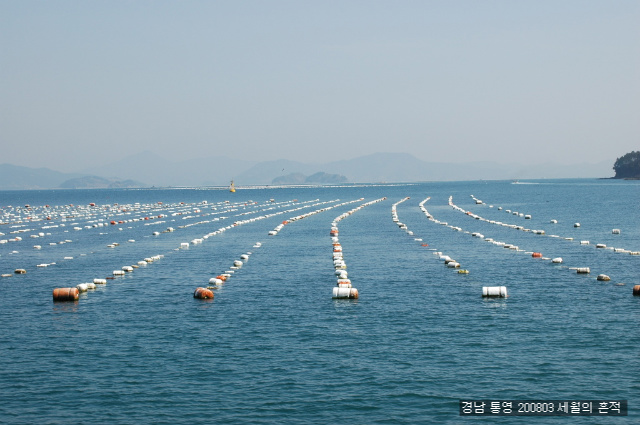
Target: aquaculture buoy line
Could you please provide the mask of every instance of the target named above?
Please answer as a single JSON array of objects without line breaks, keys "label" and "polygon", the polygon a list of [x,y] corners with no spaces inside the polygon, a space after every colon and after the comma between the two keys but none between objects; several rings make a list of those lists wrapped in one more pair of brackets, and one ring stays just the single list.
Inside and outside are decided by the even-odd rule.
[{"label": "aquaculture buoy line", "polygon": [[[202,287],[198,287],[194,292],[194,298],[205,299],[214,299],[214,290],[221,288],[223,284],[236,274],[239,270],[249,259],[251,252],[247,252],[241,255],[239,260],[235,260],[232,266],[223,273],[209,279],[209,284],[206,288]],[[283,225],[295,222],[316,214],[323,212],[342,205],[346,205],[356,201],[351,201],[315,210],[307,213],[292,217],[288,220],[283,221]],[[339,200],[334,200],[330,201],[318,202],[310,206],[319,206],[338,201]],[[284,211],[278,213],[272,214],[272,216],[295,211],[298,211],[303,208],[298,208],[290,210]],[[262,242],[256,242],[252,247],[256,249],[262,247]],[[268,235],[272,235],[270,231]]]},{"label": "aquaculture buoy line", "polygon": [[339,241],[339,236],[338,223],[358,211],[366,207],[382,201],[386,200],[386,196],[363,204],[336,217],[331,224],[330,234],[332,242],[333,251],[332,255],[335,273],[337,280],[337,284],[332,291],[332,299],[359,299],[359,293],[357,289],[352,286],[352,282],[348,277],[347,266],[344,259],[342,247]]},{"label": "aquaculture buoy line", "polygon": [[[468,234],[471,232],[464,231],[462,228],[450,225],[446,222],[442,222],[434,218],[428,211],[424,205],[430,200],[429,196],[419,203],[419,207],[428,220],[437,224],[443,225],[448,227],[455,231]],[[457,269],[458,274],[463,275],[469,275],[469,270],[465,269],[460,269],[460,264],[449,256],[444,254],[440,251],[434,251],[434,254],[449,268]],[[506,298],[508,295],[506,286],[488,287],[482,287],[482,297],[497,298]],[[480,234],[472,233],[471,235],[475,237],[480,237]],[[452,196],[449,199],[449,204],[452,204]]]},{"label": "aquaculture buoy line", "polygon": [[[299,220],[307,217],[327,210],[333,207],[328,207],[305,214],[293,217],[288,220],[284,220],[281,224],[279,224],[272,230],[268,232],[268,236],[274,236],[278,234],[285,226],[291,222]],[[340,200],[332,200],[331,201],[319,202],[311,206],[317,206],[339,201]],[[284,213],[288,213],[300,210],[300,209],[290,210],[282,212]]]},{"label": "aquaculture buoy line", "polygon": [[[455,210],[463,213],[471,218],[493,224],[499,225],[510,228],[540,235],[546,235],[543,230],[532,230],[519,226],[493,221],[472,213],[461,208],[453,203],[452,196],[449,196],[449,204]],[[484,238],[484,235],[478,234],[472,234],[485,239],[485,241],[507,248],[514,249],[519,252],[524,252],[527,254],[531,254],[532,258],[538,258],[550,261],[554,264],[558,264],[563,263],[563,259],[559,257],[550,258],[541,256],[543,255],[539,252],[525,251],[514,245],[498,242],[490,238]],[[566,267],[570,270],[576,271],[577,274],[590,274],[590,267]],[[603,274],[598,276],[597,280],[602,281],[608,281],[610,280],[609,276]]]},{"label": "aquaculture buoy line", "polygon": [[[249,258],[250,252],[241,255],[239,260],[235,260],[232,266],[226,271],[209,280],[209,286],[196,288],[193,294],[194,298],[205,299],[214,299],[213,289],[217,288],[237,271]],[[243,220],[237,220],[228,226],[222,227],[199,238],[195,238],[188,243],[184,242],[180,243],[180,247],[175,249],[174,251],[184,250],[193,245],[199,245],[209,238],[222,233],[232,228],[282,214],[300,210],[313,205],[303,205],[303,206]],[[120,270],[113,270],[113,276],[122,276],[126,274],[125,272],[130,272],[137,266],[125,267]],[[150,263],[164,257],[163,255],[145,259],[145,262]],[[260,248],[261,242],[257,242],[253,248]],[[292,206],[296,203],[284,203],[283,206]],[[301,204],[319,201],[315,200],[302,202]],[[326,202],[312,204],[319,205],[326,203]],[[275,208],[269,208],[266,210],[271,210]],[[137,264],[142,265],[142,261]],[[245,213],[240,215],[247,215]]]},{"label": "aquaculture buoy line", "polygon": [[[253,208],[262,208],[258,210],[241,212],[235,216],[241,216],[276,209],[281,207],[294,205],[295,201],[286,201],[277,203],[273,202],[265,202],[263,206],[259,206],[257,202],[252,201],[242,202],[231,204],[223,202],[212,205],[207,203],[207,201],[202,201],[202,203],[185,205],[181,203],[174,207],[165,205],[165,212],[171,216],[187,214],[184,218],[189,219],[193,219],[197,217],[209,215],[224,214],[242,209]],[[176,225],[178,229],[182,229],[197,225],[206,224],[215,221],[226,219],[230,217],[223,216],[213,218],[209,220],[202,220],[195,223],[189,223],[182,225]],[[58,264],[62,260],[67,261],[73,260],[73,256],[66,256],[62,259],[52,259],[46,262],[42,262],[36,265],[37,268],[43,268]],[[218,210],[217,212],[198,215],[188,215],[192,212],[200,213],[203,205]],[[63,241],[50,243],[51,246],[59,246],[73,241],[68,239]],[[117,242],[113,242],[106,245],[107,248],[112,249],[120,246],[121,244]],[[67,224],[61,223],[58,225],[47,225],[46,228],[64,228]],[[126,221],[129,222],[141,222],[146,221],[142,218],[133,218]],[[91,228],[103,226],[109,226],[104,223],[95,224],[93,226],[84,226]],[[176,229],[172,227],[168,227],[163,233],[170,233],[175,231]],[[159,220],[154,223],[144,222],[145,226],[152,224],[160,224],[166,222]],[[38,235],[31,236],[43,237],[52,233],[46,233],[42,232]],[[37,245],[33,248],[37,250],[42,250],[42,245]],[[18,232],[32,231],[32,229],[19,229]],[[126,243],[132,243],[137,242],[133,239],[128,239]],[[95,254],[100,251],[94,249],[88,254]],[[162,232],[153,232],[153,236],[159,236]],[[304,203],[310,203],[318,200],[304,201]],[[187,210],[176,210],[176,208],[187,208]],[[6,273],[1,276],[7,277],[11,275]],[[126,210],[130,207],[124,206],[120,206]],[[80,256],[84,256],[88,253],[81,253]],[[67,233],[70,230],[62,230]],[[199,241],[191,241],[195,244]],[[140,204],[134,204],[136,207]],[[82,217],[73,217],[76,219]],[[78,224],[77,222],[70,225]]]},{"label": "aquaculture buoy line", "polygon": [[[468,269],[462,269],[459,262],[453,259],[448,255],[443,254],[443,252],[433,249],[433,254],[438,257],[438,259],[443,261],[446,267],[451,268],[456,270],[458,274],[463,275],[467,275],[470,273]],[[463,231],[461,228],[449,225],[448,223],[437,220],[429,213],[425,206],[426,202],[427,202],[432,198],[428,197],[419,203],[419,207],[427,219],[437,224],[440,224],[450,228],[455,231]]]},{"label": "aquaculture buoy line", "polygon": [[[209,279],[207,287],[197,287],[192,296],[195,298],[202,299],[214,299],[215,294],[213,291],[221,288],[225,282],[233,276],[248,262],[252,252],[247,252],[240,255],[238,259],[234,260],[231,266],[227,270],[222,273],[220,273],[216,276]],[[252,246],[257,249],[262,246],[262,242],[257,242]]]},{"label": "aquaculture buoy line", "polygon": [[[165,256],[161,254],[148,257],[143,261],[139,261],[135,264],[123,266],[121,269],[114,270],[108,278],[96,278],[91,282],[77,284],[76,289],[80,292],[86,292],[96,288],[96,285],[105,285],[109,279],[114,279],[125,275],[134,271],[134,269],[141,267],[159,260]],[[240,225],[246,223],[257,221],[254,217],[253,219],[242,220],[234,222],[231,226],[224,227],[215,232],[206,235],[201,238],[196,238],[191,241],[192,246],[200,244],[210,236],[217,234],[226,230]],[[54,296],[54,301],[76,301],[79,297],[64,297]],[[179,250],[189,246],[189,243],[181,243]],[[286,211],[295,211],[299,209],[309,207],[304,205],[303,207],[296,208]],[[211,221],[203,221],[191,224],[200,224],[209,222]],[[281,203],[284,205],[293,205],[293,202]],[[172,232],[175,230],[169,227],[168,231]],[[267,216],[262,216],[257,219],[267,218]],[[272,205],[268,210],[275,209]],[[65,291],[55,291],[56,294]],[[117,246],[120,244],[116,243],[111,246]],[[307,201],[304,203],[316,202],[314,201]],[[241,213],[240,215],[245,215],[248,213]],[[256,246],[260,246],[259,242]],[[72,259],[70,256],[66,258]],[[279,212],[278,214],[285,212]],[[187,227],[187,225],[181,227]]]},{"label": "aquaculture buoy line", "polygon": [[[142,206],[138,204],[122,205],[117,204],[105,206],[101,209],[92,203],[90,207],[76,206],[64,206],[65,213],[47,217],[47,224],[42,226],[42,229],[48,229],[61,228],[67,226],[66,221],[77,221],[69,224],[76,231],[87,229],[101,228],[144,221],[144,225],[151,225],[165,223],[160,218],[174,217],[184,215],[183,220],[190,219],[196,217],[219,214],[221,212],[205,213],[200,209],[211,206],[206,200],[201,203],[186,205],[182,203],[170,206],[164,205],[160,202],[161,207],[155,204]],[[228,212],[238,210],[243,204],[245,209],[249,205],[258,205],[253,200],[244,203],[228,204],[228,202],[215,204],[210,208],[215,211],[219,206],[224,206]],[[15,217],[14,221],[3,221],[4,224],[23,223],[22,217]],[[31,238],[43,237],[52,233],[31,234]],[[17,229],[11,233],[21,233],[30,231],[34,229]],[[28,216],[30,222],[42,220],[36,216]],[[10,227],[26,227],[26,224],[15,224]],[[132,214],[139,215],[136,217],[115,217]],[[83,227],[79,221],[88,220]],[[0,240],[1,243],[6,243],[10,240]],[[31,207],[31,215],[36,207]],[[56,219],[60,219],[60,223],[55,224]],[[122,227],[117,229],[123,231]],[[14,239],[18,241],[22,239]]]},{"label": "aquaculture buoy line", "polygon": [[[552,238],[565,240],[568,241],[574,241],[574,237],[563,237],[553,234],[547,236],[545,230],[534,230],[528,229],[522,226],[504,223],[500,221],[488,220],[478,216],[468,211],[460,209],[459,211],[462,211],[473,218],[479,219],[483,221],[526,232],[530,232],[539,235],[544,235]],[[607,247],[607,245],[602,243],[595,244],[596,248],[607,249],[617,253],[629,254],[636,256],[640,256],[640,251],[635,251],[623,248]],[[526,219],[531,219],[531,215],[526,215],[506,208],[505,212],[516,216],[523,217]],[[470,196],[476,201],[476,205],[487,205],[472,195]],[[620,229],[615,228],[610,232],[617,235],[621,233]],[[577,222],[573,224],[573,228],[580,228],[581,224]],[[591,245],[589,241],[581,241],[580,245]],[[550,224],[558,224],[558,219],[551,219]],[[493,205],[489,205],[489,208],[493,208]],[[502,210],[502,207],[498,207],[498,210]]]},{"label": "aquaculture buoy line", "polygon": [[[473,237],[481,239],[492,244],[518,252],[523,252],[532,256],[530,258],[538,258],[548,260],[555,264],[562,263],[562,259],[558,257],[552,259],[545,257],[539,252],[526,251],[513,244],[496,241],[492,238],[489,238],[478,232],[471,232],[464,230],[460,227],[454,226],[436,219],[425,209],[422,203],[421,208],[429,220],[434,222],[434,223],[443,225],[453,230],[464,234],[468,234]],[[507,297],[507,288],[503,286],[499,286],[495,287],[483,287],[483,297]],[[441,252],[435,252],[434,254],[436,255],[448,265],[455,261]],[[448,200],[448,204],[454,209],[466,214],[468,213],[453,203],[453,198],[451,195]],[[472,214],[472,218],[481,219],[481,217]]]},{"label": "aquaculture buoy line", "polygon": [[[423,247],[429,247],[429,244],[425,243],[424,242],[423,238],[419,238],[415,237],[414,232],[408,229],[408,227],[402,222],[401,222],[397,213],[397,206],[410,199],[410,197],[406,197],[393,204],[392,203],[391,212],[392,220],[400,229],[404,231]],[[445,261],[445,266],[456,270],[458,274],[469,274],[468,270],[460,268],[460,263],[443,254],[434,248],[429,248],[437,256]],[[428,219],[432,219],[433,218],[426,209],[424,205],[431,198],[428,197],[419,203],[419,207]]]}]

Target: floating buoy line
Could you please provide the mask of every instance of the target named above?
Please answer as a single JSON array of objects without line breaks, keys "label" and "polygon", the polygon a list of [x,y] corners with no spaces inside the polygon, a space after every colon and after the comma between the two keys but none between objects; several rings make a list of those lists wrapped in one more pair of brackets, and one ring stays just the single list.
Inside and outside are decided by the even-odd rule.
[{"label": "floating buoy line", "polygon": [[[463,269],[458,261],[455,260],[448,255],[446,255],[441,251],[437,251],[435,248],[433,253],[439,260],[443,261],[446,267],[451,268],[456,270],[458,274],[463,275],[467,275],[470,273],[468,269]],[[447,223],[441,222],[433,217],[428,211],[425,206],[426,202],[430,200],[429,196],[419,203],[419,207],[427,219],[437,224],[440,224],[448,227],[456,231],[464,231],[460,228],[455,226],[451,226]]]},{"label": "floating buoy line", "polygon": [[[220,289],[225,283],[239,271],[248,260],[252,252],[248,252],[240,255],[240,259],[234,261],[232,266],[223,273],[221,273],[214,277],[210,278],[207,287],[197,287],[193,294],[194,298],[203,299],[214,299],[214,290]],[[283,226],[331,209],[340,206],[350,204],[359,200],[354,201],[346,202],[332,206],[318,209],[314,211],[292,217],[287,220],[283,221]],[[318,206],[339,201],[334,199],[333,201],[318,202],[310,206]],[[277,215],[300,210],[300,207],[295,209],[279,212],[272,215]],[[262,242],[257,242],[252,246],[256,249],[262,247]],[[272,235],[270,230],[269,235]],[[280,228],[278,232],[282,229]]]},{"label": "floating buoy line", "polygon": [[[533,258],[538,258],[542,260],[549,261],[554,264],[562,264],[564,260],[560,257],[553,257],[555,258],[544,257],[541,252],[528,251],[520,249],[518,246],[498,241],[491,238],[485,238],[481,233],[473,233],[471,234],[493,244],[499,246],[528,254]],[[533,233],[534,234],[543,235],[546,233],[542,230],[534,230],[526,229],[521,226],[517,226],[499,222],[494,222],[478,215],[465,210],[453,203],[453,197],[449,196],[449,205],[455,210],[463,213],[467,216],[473,219],[499,225],[506,227]],[[589,274],[591,269],[583,267],[566,267],[567,269],[576,271],[579,274]]]},{"label": "floating buoy line", "polygon": [[[258,203],[253,201],[232,204],[224,202],[213,204],[208,204],[206,200],[198,204],[182,204],[164,205],[164,214],[159,214],[155,217],[184,215],[188,219],[194,219],[198,217],[227,214],[249,208],[254,208],[254,210],[241,212],[235,216],[242,216],[276,209],[294,205],[316,202],[312,200],[301,203],[297,203],[293,201],[286,201],[277,203],[273,202],[264,203],[264,205],[258,205]],[[152,236],[158,236],[164,233],[169,233],[173,232],[177,229],[183,229],[198,225],[207,224],[216,221],[228,219],[230,216],[221,216],[192,223],[188,223],[174,227],[169,227],[165,230],[161,232],[153,232]],[[164,221],[159,220],[154,223],[149,223],[146,219],[153,220],[153,217],[146,216],[127,219],[126,223],[140,222],[145,225],[166,223]],[[73,260],[73,257],[67,255],[62,258],[42,263],[36,265],[37,268],[43,268],[57,264],[61,261],[68,261]],[[59,228],[64,232],[69,232],[65,229],[66,223],[53,224],[53,218],[43,227],[56,229]],[[97,220],[104,220],[99,223],[93,223],[93,226],[85,226],[85,228],[91,228],[110,226],[105,222],[109,217],[97,218]],[[125,206],[121,205],[118,207],[126,211],[118,214],[130,214],[129,209],[134,210],[141,204],[134,204],[131,206]],[[75,207],[73,218],[78,220],[70,225],[78,224],[82,216],[77,212],[87,209]],[[71,238],[57,242],[50,242],[48,246],[58,246],[71,243]],[[41,232],[30,236],[39,238],[51,236],[51,232]],[[117,242],[113,242],[105,245],[108,249],[118,248],[121,244]],[[199,214],[205,206],[210,208],[215,212]],[[34,230],[30,228],[21,229],[11,231],[24,233]],[[13,222],[11,228],[25,226],[18,221]],[[43,245],[35,245],[33,249],[42,251]],[[64,215],[61,221],[67,220],[70,216]],[[134,239],[128,239],[126,243],[135,243]],[[93,206],[89,211],[103,211],[100,209],[96,210]],[[147,208],[156,209],[158,208],[155,204]],[[90,255],[100,251],[99,250],[91,250]],[[6,224],[11,224],[10,222],[2,221]],[[84,229],[82,227],[78,227],[79,231]],[[88,255],[84,253],[79,256]],[[18,237],[18,241],[23,239]],[[32,207],[32,211],[36,208]]]},{"label": "floating buoy line", "polygon": [[[54,257],[32,265],[18,264],[2,272],[3,277],[15,276],[42,270],[66,262],[72,262],[83,256],[106,250],[125,250],[127,245],[144,242],[146,238],[153,238],[196,226],[205,226],[213,223],[234,221],[214,232],[180,243],[173,251],[177,252],[200,246],[210,237],[241,225],[277,215],[300,211],[304,208],[326,205],[339,200],[328,201],[321,203],[316,200],[299,203],[294,200],[275,203],[270,201],[261,204],[251,201],[242,202],[194,203],[159,204],[98,205],[78,206],[8,208],[12,211],[7,214],[4,207],[0,209],[0,245],[6,258],[21,258],[20,254],[25,247]],[[120,267],[103,277],[92,279],[95,281],[78,284],[76,288],[81,293],[89,291],[112,280],[128,276],[137,269],[146,266],[163,258],[166,253],[151,256],[139,261]],[[85,253],[75,252],[74,247],[84,236],[105,239],[114,234],[119,236],[100,244],[100,249]],[[562,257],[546,258],[539,252],[521,250],[518,246],[505,243],[502,247],[531,254],[532,258],[544,259],[554,264],[562,264]],[[640,255],[640,253],[582,240],[580,244],[595,249]],[[277,235],[287,224],[336,207],[336,205],[286,219],[276,233]],[[150,226],[150,234],[137,240],[126,233],[137,226]],[[522,226],[500,224],[534,234],[561,239],[555,235],[546,235],[546,231],[526,229]],[[438,222],[456,231],[468,233],[475,238],[489,239],[479,233],[464,232],[461,228]],[[589,267],[567,267],[579,274],[592,274]],[[409,228],[398,227],[426,247],[421,238],[417,238]],[[511,215],[530,220],[532,215],[509,211]],[[491,222],[479,216],[459,209],[471,218]],[[408,197],[393,205],[392,211],[398,220],[396,206],[409,199]],[[599,274],[597,280],[605,282],[609,280],[607,275]],[[446,267],[456,268],[454,260],[445,263]],[[269,213],[261,217],[247,217],[261,213]],[[612,234],[621,234],[620,229],[613,229]],[[438,253],[442,260],[446,260],[444,253]],[[332,236],[338,237],[337,222],[335,232]],[[77,236],[67,237],[65,233],[72,233]],[[334,253],[343,258],[341,250]],[[422,208],[429,197],[420,204]],[[459,273],[469,272],[460,268]],[[429,217],[426,207],[423,212]],[[350,202],[361,202],[361,198]],[[478,205],[486,205],[481,201]]]},{"label": "floating buoy line", "polygon": [[[548,236],[544,230],[534,230],[526,228],[522,226],[505,223],[501,221],[489,220],[462,209],[457,210],[465,213],[471,217],[480,220],[505,227],[526,232],[530,232],[539,235],[544,235],[556,239],[568,241],[574,241],[574,237],[564,237],[553,234],[549,235]],[[640,251],[635,251],[623,248],[607,247],[606,244],[599,243],[595,244],[596,248],[608,249],[616,253],[631,254],[629,255],[640,256]],[[523,217],[526,219],[531,219],[531,215],[526,215],[506,208],[505,212],[516,216]],[[470,195],[477,205],[487,205],[472,195]],[[621,230],[616,228],[612,230],[612,234],[621,235]],[[573,224],[573,228],[580,228],[581,224],[577,222]],[[581,241],[580,245],[592,245],[587,241]],[[551,219],[550,224],[557,224],[559,220]],[[493,208],[493,205],[489,205],[489,208]],[[498,210],[502,210],[502,207],[498,207]]]},{"label": "floating buoy line", "polygon": [[353,287],[347,271],[347,266],[344,259],[343,250],[339,240],[339,234],[338,223],[358,211],[366,207],[382,201],[386,200],[386,196],[363,204],[336,217],[331,223],[330,234],[333,250],[332,256],[335,273],[337,280],[336,286],[332,290],[332,299],[359,299],[359,293],[357,289]]},{"label": "floating buoy line", "polygon": [[[254,222],[258,220],[296,211],[316,205],[323,205],[332,201],[318,203],[316,198],[316,200],[297,202],[297,200],[275,203],[272,199],[259,210],[239,212],[236,217],[268,211],[274,211],[256,218],[237,220],[232,224],[221,228],[214,232],[207,234],[200,238],[195,238],[188,243],[182,242],[177,250],[182,250],[186,247],[201,244],[209,237],[246,223]],[[100,285],[106,285],[108,280],[119,278],[131,273],[136,269],[155,262],[163,258],[165,254],[160,254],[147,257],[133,264],[124,266],[119,269],[114,270],[105,278],[94,278],[92,282],[80,283],[75,287],[80,294],[94,289]],[[177,215],[185,215],[185,219],[194,219],[201,216],[212,215],[229,214],[229,212],[255,207],[258,204],[252,201],[244,203],[231,204],[226,202],[215,205],[211,208],[221,210],[211,213],[201,214],[201,205],[207,205],[207,201],[203,201],[203,203],[197,207],[190,205],[187,210],[179,211],[173,211],[172,214]],[[182,225],[176,225],[176,228],[169,227],[161,233],[172,233],[178,229],[184,229],[192,226],[210,223],[228,218],[223,216]],[[52,224],[53,219],[49,217],[46,228],[55,229],[66,227],[66,223]],[[57,295],[53,297],[55,301],[61,301],[76,300],[78,297],[62,297]],[[111,224],[97,223],[89,228],[95,228],[108,226],[117,224],[112,219]],[[55,262],[37,264],[36,268],[42,268],[57,264]],[[11,232],[24,233],[34,230],[29,228],[21,228]],[[58,243],[50,243],[55,246],[73,242],[70,240],[65,240]],[[22,274],[26,273],[26,269],[15,269],[14,274]],[[34,235],[34,239],[47,236],[47,233],[41,231],[41,234]],[[20,224],[20,220],[15,220],[12,225],[16,227],[24,226],[26,225]],[[109,248],[115,248],[121,245],[115,242],[106,246]],[[75,257],[67,255],[63,259],[70,262]],[[282,208],[290,207],[293,206],[298,207],[288,209],[284,211],[275,211]],[[134,219],[131,222],[147,220],[143,218]],[[135,239],[128,239],[127,243],[134,243]],[[18,236],[15,241],[18,242],[23,239]],[[43,245],[39,245],[33,249],[41,249]],[[178,208],[185,208],[182,202]],[[1,276],[7,277],[10,273],[6,273]],[[10,223],[3,219],[5,225]],[[79,224],[80,220],[73,220],[78,222],[72,224]],[[262,244],[256,243],[257,248]],[[159,236],[159,232],[153,236]],[[155,223],[160,224],[161,220]],[[65,220],[70,217],[60,219]],[[293,220],[298,219],[295,216]],[[17,254],[19,251],[13,251]],[[241,258],[247,255],[243,254]],[[232,267],[238,267],[237,264]],[[87,254],[79,254],[82,256]],[[56,291],[61,293],[64,291]],[[67,232],[70,230],[63,230]],[[73,217],[75,219],[79,217]]]},{"label": "floating buoy line", "polygon": [[[559,257],[551,258],[543,257],[542,253],[520,249],[517,245],[496,241],[492,238],[486,237],[482,234],[478,232],[471,232],[463,230],[461,227],[451,225],[436,219],[428,212],[424,205],[430,198],[428,198],[420,203],[420,208],[427,218],[434,223],[442,225],[464,234],[468,234],[473,237],[481,239],[492,244],[518,252],[523,252],[530,255],[533,258],[548,260],[555,264],[560,264],[564,261]],[[498,286],[500,287],[483,287],[483,297],[507,297],[507,291],[506,287]],[[449,267],[455,268],[459,267],[456,261],[441,252],[437,251],[433,253],[441,260],[444,260],[445,264]],[[483,218],[464,210],[453,203],[453,197],[450,195],[448,203],[453,209],[464,213],[472,218],[479,220]],[[568,268],[574,270],[578,273],[590,273],[589,268]],[[392,215],[395,222],[397,219],[397,214],[393,210]],[[600,275],[598,280],[606,281],[604,275]],[[460,273],[467,274],[467,269]]]},{"label": "floating buoy line", "polygon": [[[467,216],[473,219],[525,232],[529,232],[536,235],[546,236],[545,230],[533,230],[520,226],[487,219],[471,212],[463,209],[453,203],[451,195],[449,198],[449,205],[455,210],[463,213]],[[532,255],[533,258],[539,258],[550,261],[555,264],[559,264],[563,263],[563,259],[559,257],[552,258],[544,257],[538,252],[531,252],[523,251]],[[569,270],[576,271],[577,274],[591,274],[590,267],[567,267]],[[497,242],[490,238],[485,238],[485,241],[493,243],[497,245],[521,251],[517,246],[500,242]],[[597,277],[597,281],[610,281],[609,276],[602,274]],[[595,248],[600,249],[606,248],[606,244],[597,244]],[[471,195],[478,205],[484,204],[483,202]],[[580,245],[590,245],[589,241],[580,241]],[[612,249],[616,252],[626,252],[635,253],[624,250]],[[547,235],[555,239],[561,239],[556,235]],[[562,238],[571,242],[574,238]],[[485,235],[478,234],[472,234],[483,238]],[[520,215],[520,213],[513,214],[510,210],[505,210],[514,215]],[[557,220],[551,220],[552,223],[557,223]],[[580,227],[578,222],[576,227]],[[502,206],[497,209],[502,209]]]}]

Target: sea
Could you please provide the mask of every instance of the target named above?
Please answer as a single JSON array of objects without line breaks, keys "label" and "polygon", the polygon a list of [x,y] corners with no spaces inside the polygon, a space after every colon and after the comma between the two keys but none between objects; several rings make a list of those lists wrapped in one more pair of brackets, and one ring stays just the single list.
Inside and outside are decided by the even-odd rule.
[{"label": "sea", "polygon": [[[632,294],[640,279],[640,233],[640,181],[585,179],[555,180],[439,182],[404,184],[364,184],[312,187],[274,187],[200,188],[0,191],[0,361],[0,424],[337,424],[640,424],[640,297]],[[492,415],[489,407],[525,400],[552,403],[556,410],[562,401],[608,402],[607,415],[587,415],[588,404],[580,405],[571,417]],[[358,298],[332,298],[337,281],[333,252],[339,243],[351,286],[358,290]],[[75,286],[96,279],[107,280],[70,302],[53,301],[53,289]],[[483,287],[506,287],[508,297],[483,297]],[[616,401],[627,400],[628,416],[613,416]],[[214,299],[193,298],[197,287],[212,288]],[[445,265],[446,256],[459,264],[459,269]],[[463,403],[482,416],[462,410]],[[118,276],[126,265],[134,269]]]}]

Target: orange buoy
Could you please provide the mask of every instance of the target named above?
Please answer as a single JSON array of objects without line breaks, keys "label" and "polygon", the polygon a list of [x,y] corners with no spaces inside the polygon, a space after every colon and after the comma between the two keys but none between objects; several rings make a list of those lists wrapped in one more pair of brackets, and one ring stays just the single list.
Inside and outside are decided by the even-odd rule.
[{"label": "orange buoy", "polygon": [[532,255],[533,258],[542,258],[542,253],[538,252],[533,252]]},{"label": "orange buoy", "polygon": [[72,288],[66,287],[68,288],[55,288],[53,291],[53,301],[75,301],[79,299],[79,291],[77,287]]},{"label": "orange buoy", "polygon": [[217,277],[216,275],[216,279],[219,279],[223,281],[223,282],[227,280],[227,277],[222,275],[218,275]]},{"label": "orange buoy", "polygon": [[213,299],[214,297],[213,291],[210,290],[202,287],[197,287],[194,293],[194,298],[203,299]]},{"label": "orange buoy", "polygon": [[635,285],[633,288],[633,295],[636,296],[640,296],[640,285]]}]

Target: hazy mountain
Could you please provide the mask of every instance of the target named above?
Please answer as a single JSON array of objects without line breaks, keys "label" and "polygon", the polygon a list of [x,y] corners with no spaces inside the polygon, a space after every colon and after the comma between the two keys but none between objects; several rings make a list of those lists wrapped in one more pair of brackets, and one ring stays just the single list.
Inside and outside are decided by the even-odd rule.
[{"label": "hazy mountain", "polygon": [[[281,160],[258,162],[232,159],[224,156],[212,158],[197,158],[187,161],[173,161],[153,152],[148,151],[125,157],[116,162],[104,165],[94,164],[83,173],[63,173],[45,168],[37,169],[6,164],[0,165],[0,189],[37,189],[56,188],[67,181],[82,177],[86,180],[67,183],[72,187],[96,187],[185,186],[227,186],[232,178],[238,186],[256,184],[275,184],[274,179],[298,173],[305,177],[317,173],[333,174],[343,176],[350,182],[392,182],[526,179],[551,178],[597,178],[613,176],[613,160],[590,164],[561,165],[552,163],[533,165],[522,163],[501,164],[490,162],[476,162],[470,163],[454,162],[448,163],[426,162],[405,153],[379,153],[346,160],[335,161],[322,164]],[[324,176],[317,183],[330,183]]]},{"label": "hazy mountain", "polygon": [[323,172],[319,172],[307,177],[301,173],[294,173],[284,176],[277,177],[272,180],[272,184],[277,185],[308,184],[336,184],[345,183],[349,180],[345,176],[337,174],[331,174]]},{"label": "hazy mountain", "polygon": [[308,164],[287,160],[277,160],[273,161],[267,161],[258,163],[236,176],[236,182],[240,184],[269,184],[275,179],[279,177],[297,173],[305,175],[321,171],[319,166],[312,164]]},{"label": "hazy mountain", "polygon": [[173,161],[151,151],[146,151],[125,157],[115,162],[103,165],[95,165],[84,171],[88,173],[104,176],[113,179],[129,179],[147,182],[155,186],[191,186],[228,185],[230,180],[255,164],[253,161],[237,160],[223,156],[217,157],[200,157],[185,161]]},{"label": "hazy mountain", "polygon": [[32,168],[7,164],[0,164],[0,189],[4,190],[23,189],[46,189],[57,188],[63,182],[72,178],[80,177],[82,174],[76,174],[64,173],[44,168]]}]

